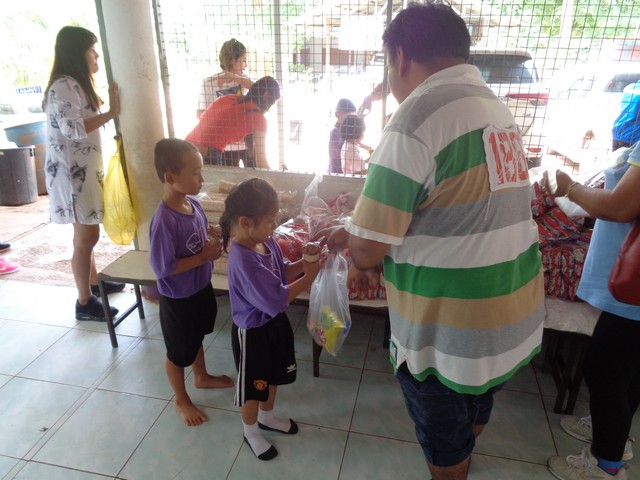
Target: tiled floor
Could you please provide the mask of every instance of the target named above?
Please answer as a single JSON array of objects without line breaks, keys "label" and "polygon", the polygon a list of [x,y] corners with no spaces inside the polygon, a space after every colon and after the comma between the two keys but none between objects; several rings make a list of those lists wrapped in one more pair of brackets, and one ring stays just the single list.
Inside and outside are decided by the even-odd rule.
[{"label": "tiled floor", "polygon": [[[280,389],[276,410],[295,419],[301,427],[297,436],[267,434],[281,453],[271,462],[258,461],[242,441],[239,411],[233,405],[233,390],[188,390],[196,403],[204,407],[210,422],[196,428],[185,427],[171,405],[172,394],[163,370],[164,350],[155,303],[146,302],[147,320],[140,320],[135,312],[117,328],[120,347],[112,350],[104,323],[76,322],[73,315],[75,289],[0,278],[0,477],[4,479],[56,480],[141,479],[323,479],[421,479],[430,478],[404,407],[400,389],[390,371],[386,350],[382,348],[383,319],[355,314],[353,328],[337,358],[322,354],[319,379],[312,376],[311,341],[305,326],[306,308],[294,305],[288,312],[295,330],[299,369],[297,383]],[[470,480],[529,480],[553,478],[545,466],[549,455],[575,453],[585,445],[563,433],[558,426],[559,416],[553,413],[554,387],[550,375],[539,372],[540,359],[525,368],[497,395],[493,418],[478,441],[472,461]],[[205,339],[208,370],[235,377],[229,338],[231,322],[227,297],[219,297],[219,314],[214,332]],[[112,295],[113,304],[122,308],[133,302],[133,292]],[[576,412],[586,413],[586,392],[582,389]]]}]

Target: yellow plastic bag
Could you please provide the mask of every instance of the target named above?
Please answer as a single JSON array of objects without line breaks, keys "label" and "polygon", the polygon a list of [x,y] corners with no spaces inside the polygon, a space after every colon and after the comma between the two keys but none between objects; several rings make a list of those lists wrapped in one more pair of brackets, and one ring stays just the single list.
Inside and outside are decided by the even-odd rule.
[{"label": "yellow plastic bag", "polygon": [[113,242],[122,245],[130,245],[135,236],[137,228],[137,224],[128,187],[124,175],[121,159],[121,140],[119,137],[117,141],[116,151],[110,159],[105,179],[104,192],[104,207],[103,226],[109,237]]}]

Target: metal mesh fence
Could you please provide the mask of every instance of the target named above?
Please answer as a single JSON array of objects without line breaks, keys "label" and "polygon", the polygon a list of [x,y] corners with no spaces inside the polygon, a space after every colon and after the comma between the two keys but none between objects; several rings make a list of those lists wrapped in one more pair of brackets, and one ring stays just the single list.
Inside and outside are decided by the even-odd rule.
[{"label": "metal mesh fence", "polygon": [[[327,1],[309,0],[181,0],[156,0],[155,7],[171,134],[183,138],[195,128],[199,115],[216,97],[203,97],[202,85],[206,78],[215,83],[229,67],[255,81],[267,75],[278,80],[282,97],[267,112],[267,134],[264,143],[269,168],[296,171],[329,171],[329,133],[336,123],[336,107],[340,99],[349,99],[356,108],[384,77],[385,65],[381,39],[385,24],[408,2],[376,0]],[[478,67],[492,90],[509,105],[520,128],[532,165],[548,152],[576,165],[595,164],[611,153],[611,128],[620,110],[624,88],[640,80],[638,29],[640,25],[640,0],[449,0],[449,4],[467,21],[473,44],[470,61]],[[396,106],[391,94],[381,102],[374,102],[364,119],[366,129],[361,143],[375,147],[386,117]],[[217,162],[246,165],[254,161],[261,139],[250,139],[220,153]],[[220,65],[221,49],[231,38],[245,46],[245,67]],[[250,148],[244,153],[227,153],[234,149]],[[222,79],[213,90],[222,89]],[[246,85],[237,90],[246,94]]]}]

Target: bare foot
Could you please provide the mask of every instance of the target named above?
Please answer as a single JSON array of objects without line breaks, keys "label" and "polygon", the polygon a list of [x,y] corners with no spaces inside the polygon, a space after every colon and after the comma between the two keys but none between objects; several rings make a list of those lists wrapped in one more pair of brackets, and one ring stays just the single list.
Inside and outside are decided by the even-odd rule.
[{"label": "bare foot", "polygon": [[175,408],[185,424],[189,426],[195,426],[199,425],[208,421],[208,417],[199,409],[191,402],[186,403],[182,403],[174,402]]},{"label": "bare foot", "polygon": [[207,374],[205,377],[198,379],[194,379],[194,386],[197,388],[230,388],[234,386],[233,380],[229,377],[225,375],[216,376]]}]

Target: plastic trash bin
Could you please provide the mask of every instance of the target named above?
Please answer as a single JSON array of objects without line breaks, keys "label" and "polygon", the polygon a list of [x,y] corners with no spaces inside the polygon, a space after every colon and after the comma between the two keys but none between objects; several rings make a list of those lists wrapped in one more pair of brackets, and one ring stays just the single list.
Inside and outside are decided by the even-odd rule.
[{"label": "plastic trash bin", "polygon": [[35,164],[35,150],[33,146],[28,147],[8,148],[0,149],[0,205],[9,206],[16,206],[36,202],[38,198]]},{"label": "plastic trash bin", "polygon": [[46,121],[42,120],[8,127],[4,129],[8,141],[15,142],[19,147],[31,146],[35,146],[35,161],[37,186],[39,195],[43,195],[47,194],[44,164],[46,153]]}]

